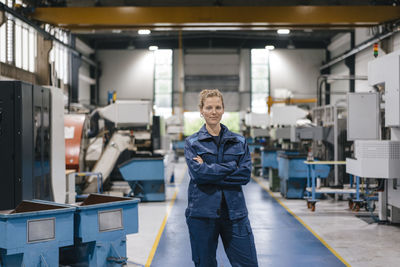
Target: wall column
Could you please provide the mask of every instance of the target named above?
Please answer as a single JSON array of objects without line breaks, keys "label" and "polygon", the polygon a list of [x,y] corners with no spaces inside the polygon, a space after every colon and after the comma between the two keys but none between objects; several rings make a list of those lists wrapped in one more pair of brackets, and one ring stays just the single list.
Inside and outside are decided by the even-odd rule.
[{"label": "wall column", "polygon": [[51,40],[45,38],[39,34],[37,36],[37,60],[36,64],[37,82],[40,85],[51,85],[51,70],[49,60],[49,55],[51,48],[52,50],[53,45]]}]

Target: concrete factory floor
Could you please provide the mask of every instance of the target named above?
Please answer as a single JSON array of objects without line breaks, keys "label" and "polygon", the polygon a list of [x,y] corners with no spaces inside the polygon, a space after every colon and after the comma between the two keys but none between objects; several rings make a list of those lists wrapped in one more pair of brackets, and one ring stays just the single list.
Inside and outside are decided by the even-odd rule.
[{"label": "concrete factory floor", "polygon": [[[305,200],[289,200],[282,198],[280,194],[267,192],[268,182],[262,178],[255,178],[244,188],[250,219],[253,229],[259,262],[259,266],[346,266],[400,266],[400,227],[389,225],[378,225],[356,217],[356,215],[366,216],[370,213],[350,211],[346,201],[323,200],[317,203],[317,210],[313,213],[307,208]],[[189,238],[184,213],[187,203],[187,186],[189,179],[185,162],[181,159],[174,167],[175,185],[166,185],[167,197],[167,202],[139,203],[139,233],[127,236],[127,244],[128,266],[179,266],[183,267],[192,266]],[[220,242],[217,253],[218,266],[230,266]]]}]

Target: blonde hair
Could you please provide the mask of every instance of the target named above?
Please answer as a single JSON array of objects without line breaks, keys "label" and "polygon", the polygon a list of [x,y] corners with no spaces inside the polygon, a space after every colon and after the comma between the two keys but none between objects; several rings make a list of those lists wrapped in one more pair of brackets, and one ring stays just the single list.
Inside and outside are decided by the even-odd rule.
[{"label": "blonde hair", "polygon": [[199,97],[199,105],[200,110],[203,108],[205,99],[211,97],[218,97],[220,98],[222,103],[222,107],[224,108],[224,104],[223,97],[222,93],[217,89],[204,89],[200,92]]}]

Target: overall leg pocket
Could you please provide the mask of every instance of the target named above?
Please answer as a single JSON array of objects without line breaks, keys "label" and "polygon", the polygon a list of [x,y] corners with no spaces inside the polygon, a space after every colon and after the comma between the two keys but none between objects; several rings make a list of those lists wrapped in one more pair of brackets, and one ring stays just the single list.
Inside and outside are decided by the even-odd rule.
[{"label": "overall leg pocket", "polygon": [[256,253],[252,231],[248,217],[243,218],[238,220],[228,221],[224,227],[224,231],[223,239],[224,247],[230,262],[233,267],[240,267],[244,266],[249,267],[254,267],[258,266]]}]

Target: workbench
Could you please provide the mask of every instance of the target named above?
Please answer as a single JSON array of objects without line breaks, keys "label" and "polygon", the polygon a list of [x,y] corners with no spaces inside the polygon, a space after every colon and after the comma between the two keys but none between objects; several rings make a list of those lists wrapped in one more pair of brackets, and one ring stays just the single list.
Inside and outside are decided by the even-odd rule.
[{"label": "workbench", "polygon": [[[317,175],[315,170],[317,165],[345,165],[347,161],[304,161],[308,168],[307,177],[307,187],[306,189],[307,195],[305,198],[307,201],[307,207],[311,209],[311,211],[315,211],[316,205],[315,207],[317,201],[316,196],[317,193],[336,194],[356,194],[356,199],[352,201],[356,203],[356,205],[361,202],[360,197],[359,191],[360,187],[360,178],[356,175],[356,188],[342,188],[344,189],[324,187],[317,189],[316,184]],[[323,179],[327,177],[325,177],[319,177]],[[352,182],[350,184],[352,187]],[[310,195],[311,192],[311,197]]]}]

